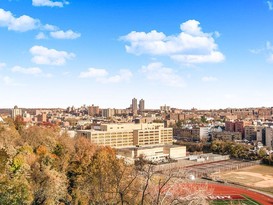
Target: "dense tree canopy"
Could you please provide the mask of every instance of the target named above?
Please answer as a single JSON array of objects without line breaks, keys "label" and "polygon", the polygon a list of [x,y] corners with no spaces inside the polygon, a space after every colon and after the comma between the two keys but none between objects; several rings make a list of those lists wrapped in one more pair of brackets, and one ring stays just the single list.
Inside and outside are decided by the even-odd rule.
[{"label": "dense tree canopy", "polygon": [[[86,139],[81,137],[72,139],[65,132],[62,135],[58,127],[50,126],[31,126],[27,127],[19,118],[14,121],[8,119],[6,124],[0,124],[0,205],[38,205],[42,204],[47,205],[53,205],[57,204],[68,205],[111,204],[171,204],[171,202],[188,204],[189,201],[195,202],[198,197],[187,197],[185,193],[179,194],[181,190],[173,190],[184,182],[179,175],[157,173],[152,170],[152,165],[142,164],[141,167],[127,164],[124,160],[117,157],[115,150],[109,147],[97,146]],[[199,199],[197,205],[201,200],[204,205],[206,193]],[[172,189],[173,193],[169,194]]]}]

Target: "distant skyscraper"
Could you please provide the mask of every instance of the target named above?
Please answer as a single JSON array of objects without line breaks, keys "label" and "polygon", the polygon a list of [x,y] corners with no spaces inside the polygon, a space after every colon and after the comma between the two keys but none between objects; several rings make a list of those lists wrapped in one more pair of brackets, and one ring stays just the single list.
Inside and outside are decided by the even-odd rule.
[{"label": "distant skyscraper", "polygon": [[145,108],[145,102],[142,98],[139,102],[139,110],[141,114],[144,110]]},{"label": "distant skyscraper", "polygon": [[170,110],[170,106],[166,106],[166,103],[164,106],[160,106],[160,110],[165,112],[169,112]]},{"label": "distant skyscraper", "polygon": [[138,105],[137,104],[137,100],[138,99],[134,98],[132,100],[132,111],[133,115],[137,115],[137,111]]},{"label": "distant skyscraper", "polygon": [[14,106],[14,108],[12,110],[12,118],[15,120],[17,116],[22,116],[22,109],[18,108],[18,106]]}]

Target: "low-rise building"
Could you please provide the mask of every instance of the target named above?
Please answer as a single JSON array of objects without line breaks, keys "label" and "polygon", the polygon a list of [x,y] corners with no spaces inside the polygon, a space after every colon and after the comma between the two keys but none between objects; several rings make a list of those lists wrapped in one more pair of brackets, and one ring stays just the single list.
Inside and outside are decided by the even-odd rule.
[{"label": "low-rise building", "polygon": [[169,158],[174,159],[182,158],[186,156],[186,147],[184,146],[170,145],[166,145],[162,146],[158,146],[140,147],[135,147],[118,149],[117,151],[119,155],[123,156],[128,158],[137,159],[141,157],[146,160],[154,162],[164,162],[168,160]]},{"label": "low-rise building", "polygon": [[226,131],[222,132],[212,132],[211,134],[212,140],[216,140],[216,139],[220,140],[227,141],[242,140],[242,134],[239,132],[233,132]]},{"label": "low-rise building", "polygon": [[191,140],[198,140],[207,139],[209,136],[209,127],[195,127],[191,128],[178,128],[174,129],[174,135],[178,137],[179,138],[183,138],[183,139],[187,138]]}]

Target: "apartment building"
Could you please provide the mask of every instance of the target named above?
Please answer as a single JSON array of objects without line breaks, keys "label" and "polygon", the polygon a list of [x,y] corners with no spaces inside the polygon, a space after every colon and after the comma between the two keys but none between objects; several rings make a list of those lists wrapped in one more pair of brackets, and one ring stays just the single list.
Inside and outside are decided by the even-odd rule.
[{"label": "apartment building", "polygon": [[200,140],[208,138],[209,134],[209,127],[194,127],[192,128],[176,128],[174,132],[174,135],[181,138],[187,138],[193,140]]},{"label": "apartment building", "polygon": [[145,102],[142,98],[139,102],[139,110],[141,114],[144,112],[145,108]]},{"label": "apartment building", "polygon": [[108,109],[102,109],[102,116],[106,118],[109,118],[114,116],[115,114],[115,110],[110,108],[106,108]]},{"label": "apartment building", "polygon": [[88,109],[88,115],[93,116],[98,116],[99,114],[99,106],[97,106],[91,105],[93,106],[89,106]]},{"label": "apartment building", "polygon": [[12,111],[11,116],[14,120],[15,120],[17,116],[22,116],[22,109],[18,108],[18,106],[14,106],[14,108],[10,111]]},{"label": "apartment building", "polygon": [[266,127],[265,130],[265,146],[269,147],[271,150],[273,146],[273,128],[271,127]]},{"label": "apartment building", "polygon": [[78,136],[83,136],[91,140],[93,143],[105,146],[108,146],[116,148],[120,148],[134,146],[146,146],[157,145],[172,144],[172,139],[173,133],[172,128],[164,128],[164,123],[141,123],[137,124],[129,123],[127,124],[102,124],[99,131],[97,130],[81,130],[77,131]]},{"label": "apartment building", "polygon": [[257,132],[257,127],[253,125],[249,126],[245,126],[244,129],[245,139],[250,140],[248,141],[255,140],[256,140]]},{"label": "apartment building", "polygon": [[226,121],[225,124],[225,130],[229,132],[234,132],[235,130],[235,123],[232,121]]},{"label": "apartment building", "polygon": [[219,140],[227,141],[242,140],[242,134],[239,132],[233,132],[225,131],[223,132],[212,132],[211,134],[212,140],[218,139]]},{"label": "apartment building", "polygon": [[137,115],[137,111],[138,109],[137,104],[137,100],[138,99],[134,98],[132,100],[132,108],[131,106],[132,110],[132,113],[134,116]]},{"label": "apartment building", "polygon": [[247,121],[236,121],[234,122],[230,121],[226,121],[225,124],[225,130],[229,132],[239,132],[241,133],[243,138],[245,138],[245,132],[244,127],[247,126],[251,125],[251,122]]}]

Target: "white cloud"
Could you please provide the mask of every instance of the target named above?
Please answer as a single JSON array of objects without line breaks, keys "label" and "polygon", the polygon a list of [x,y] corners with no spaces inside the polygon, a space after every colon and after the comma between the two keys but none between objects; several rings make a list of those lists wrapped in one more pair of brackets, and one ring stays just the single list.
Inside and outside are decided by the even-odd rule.
[{"label": "white cloud", "polygon": [[12,68],[11,71],[15,73],[17,72],[18,73],[28,74],[32,75],[41,74],[42,72],[43,71],[39,68],[38,67],[24,68],[20,66],[16,66]]},{"label": "white cloud", "polygon": [[[25,15],[23,15],[17,18],[9,11],[5,11],[5,10],[0,8],[0,27],[7,27],[9,31],[10,30],[22,32],[26,32],[27,31],[36,29],[42,31],[37,34],[35,38],[38,39],[46,39],[47,37],[48,36],[44,33],[47,31],[51,37],[58,39],[75,39],[80,37],[82,35],[79,33],[75,32],[70,29],[66,31],[64,31],[60,30],[57,26],[49,24],[42,25],[39,19],[35,19],[29,16]],[[38,1],[41,2],[43,1]]]},{"label": "white cloud", "polygon": [[195,20],[189,20],[185,22],[180,25],[180,29],[183,31],[184,31],[188,34],[192,35],[193,36],[202,36],[203,34],[202,30],[201,32],[200,22],[199,22]]},{"label": "white cloud", "polygon": [[103,77],[108,75],[108,73],[105,69],[89,68],[87,71],[83,72],[81,72],[79,77],[82,78],[87,78],[91,77],[92,78]]},{"label": "white cloud", "polygon": [[270,41],[267,41],[266,44],[266,49],[272,51],[273,51],[273,47]]},{"label": "white cloud", "polygon": [[0,69],[4,68],[5,66],[6,68],[6,63],[1,63],[0,61]]},{"label": "white cloud", "polygon": [[6,11],[2,9],[0,9],[0,26],[3,27],[7,27],[9,31],[10,30],[16,31],[23,32],[35,29],[38,27],[39,27],[40,21],[36,19],[33,19],[33,18],[26,15],[23,15],[17,18],[9,11]]},{"label": "white cloud", "polygon": [[60,29],[58,27],[53,25],[47,24],[46,24],[43,26],[43,30],[44,29],[48,31],[54,31]]},{"label": "white cloud", "polygon": [[125,36],[123,36],[119,39],[131,43],[125,46],[127,52],[138,55],[144,54],[157,55],[165,55],[169,56],[173,59],[185,63],[192,63],[219,62],[225,59],[224,55],[218,50],[218,45],[214,42],[213,33],[215,36],[219,36],[219,32],[211,33],[204,33],[199,25],[200,23],[195,20],[188,20],[180,25],[181,31],[178,35],[174,35],[166,36],[164,33],[153,30],[147,33],[143,32],[139,32],[133,31]]},{"label": "white cloud", "polygon": [[249,51],[254,54],[262,54],[268,57],[265,58],[267,59],[265,60],[269,63],[273,63],[273,46],[270,41],[266,41],[265,46],[261,48],[255,49],[250,49]]},{"label": "white cloud", "polygon": [[265,48],[260,50],[265,50],[267,57],[267,62],[272,63],[273,61],[273,46],[270,41],[267,41],[266,44]]},{"label": "white cloud", "polygon": [[118,71],[120,72],[119,73],[113,76],[107,77],[97,78],[98,83],[99,82],[106,83],[117,83],[127,81],[129,81],[133,75],[132,72],[126,69],[122,69]]},{"label": "white cloud", "polygon": [[211,76],[204,76],[203,78],[202,76],[202,81],[205,82],[210,82],[217,81],[219,80],[215,77]]},{"label": "white cloud", "polygon": [[215,30],[214,35],[216,38],[217,38],[221,36],[220,32],[216,31]]},{"label": "white cloud", "polygon": [[50,32],[51,37],[58,39],[75,39],[80,37],[82,35],[79,33],[77,33],[71,30],[65,31],[60,30],[58,31]]},{"label": "white cloud", "polygon": [[235,95],[231,94],[225,94],[223,97],[228,100],[235,99],[237,97]]},{"label": "white cloud", "polygon": [[145,77],[149,80],[155,81],[168,86],[175,87],[185,87],[185,83],[183,79],[178,75],[177,75],[173,69],[166,67],[161,63],[159,62],[155,62],[151,63],[146,66],[142,66],[141,72],[147,76]]},{"label": "white cloud", "polygon": [[66,5],[70,3],[67,1],[60,1],[44,0],[32,0],[32,5],[35,6],[42,6],[57,7],[64,7],[62,6]]},{"label": "white cloud", "polygon": [[250,49],[249,51],[254,54],[258,54],[262,52],[264,49]]},{"label": "white cloud", "polygon": [[119,70],[119,73],[115,75],[111,76],[109,76],[109,74],[106,69],[89,68],[87,71],[83,72],[80,73],[79,77],[82,78],[94,78],[97,82],[104,83],[117,83],[125,81],[129,81],[132,76],[133,76],[130,70],[124,69]]},{"label": "white cloud", "polygon": [[37,64],[52,65],[63,65],[67,62],[66,61],[71,59],[75,57],[75,54],[73,53],[69,53],[65,51],[60,51],[53,49],[49,49],[45,47],[41,46],[34,46],[30,49],[30,53],[33,55],[32,62],[33,62]]},{"label": "white cloud", "polygon": [[8,76],[3,76],[5,77],[1,77],[1,79],[5,85],[10,86],[24,86],[24,84],[22,84],[16,83],[14,79]]},{"label": "white cloud", "polygon": [[36,36],[35,38],[39,40],[43,39],[47,39],[47,37],[43,32],[39,32]]},{"label": "white cloud", "polygon": [[171,58],[179,62],[184,63],[192,64],[197,63],[212,63],[219,62],[223,61],[224,57],[222,53],[217,51],[212,51],[212,52],[205,55],[196,55],[192,54],[186,55],[187,54],[181,55],[172,55]]},{"label": "white cloud", "polygon": [[272,63],[273,61],[273,54],[271,54],[273,53],[269,54],[267,58],[267,62]]},{"label": "white cloud", "polygon": [[14,80],[8,76],[4,76],[3,79],[3,80],[6,85],[10,85],[13,84]]},{"label": "white cloud", "polygon": [[53,74],[49,73],[45,73],[47,74],[43,74],[42,76],[48,78],[54,77],[53,76]]},{"label": "white cloud", "polygon": [[269,10],[273,10],[273,3],[271,1],[267,1],[267,3]]}]

